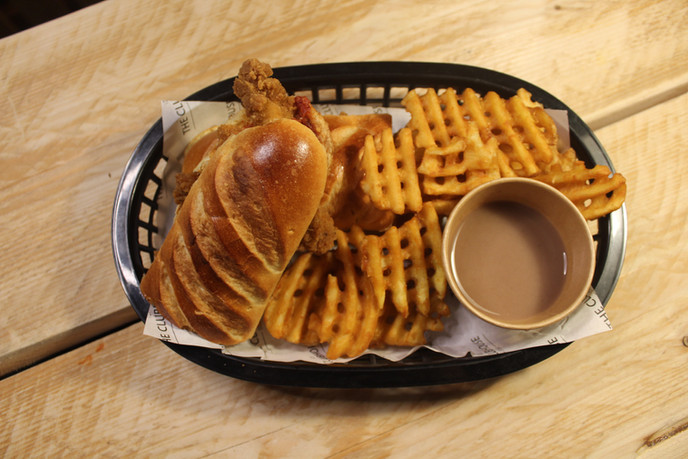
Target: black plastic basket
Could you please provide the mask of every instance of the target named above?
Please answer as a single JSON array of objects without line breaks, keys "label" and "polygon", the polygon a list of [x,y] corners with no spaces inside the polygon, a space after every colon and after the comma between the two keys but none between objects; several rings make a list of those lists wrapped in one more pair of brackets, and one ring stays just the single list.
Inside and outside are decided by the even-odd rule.
[{"label": "black plastic basket", "polygon": [[[536,101],[548,108],[568,110],[571,146],[588,165],[601,164],[614,168],[604,149],[589,127],[572,111],[554,96],[527,82],[505,74],[481,68],[452,64],[408,62],[356,62],[275,68],[274,73],[290,93],[304,95],[314,103],[355,104],[377,106],[399,106],[403,94],[414,88],[455,88],[458,92],[469,86],[481,94],[491,90],[506,98],[515,95],[519,88],[526,88]],[[299,362],[283,363],[229,356],[218,350],[165,343],[174,351],[191,361],[217,372],[245,380],[280,385],[318,387],[391,387],[432,385],[480,380],[500,376],[525,368],[548,358],[562,350],[567,344],[538,347],[491,356],[454,358],[423,349],[399,362],[391,362],[375,356],[363,356],[347,364],[323,365]],[[157,201],[162,184],[162,173],[167,161],[162,152],[162,121],[158,120],[145,135],[135,150],[123,173],[114,204],[112,226],[112,241],[116,267],[125,292],[141,320],[145,321],[149,307],[140,290],[139,281],[154,258],[154,235],[160,230],[156,224]],[[597,262],[593,285],[601,301],[606,304],[617,282],[623,261],[626,241],[626,210],[622,208],[599,220],[596,235]],[[186,100],[225,101],[237,100],[233,93],[233,78],[216,83],[193,94]]]}]

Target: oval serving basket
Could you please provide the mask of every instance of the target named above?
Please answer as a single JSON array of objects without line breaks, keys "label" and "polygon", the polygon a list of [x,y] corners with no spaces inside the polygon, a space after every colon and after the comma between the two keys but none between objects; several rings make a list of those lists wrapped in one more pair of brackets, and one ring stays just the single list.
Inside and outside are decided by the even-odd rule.
[{"label": "oval serving basket", "polygon": [[[491,90],[506,98],[513,96],[521,86],[531,92],[533,100],[542,103],[546,108],[567,110],[569,114],[570,141],[578,156],[589,165],[602,164],[614,169],[606,152],[589,127],[563,103],[547,92],[527,82],[505,74],[481,68],[452,64],[409,62],[355,62],[274,68],[274,74],[290,94],[305,95],[314,103],[357,104],[375,106],[401,106],[400,101],[411,88],[453,88],[459,91],[469,87],[482,94]],[[433,385],[474,381],[501,376],[538,363],[560,352],[567,344],[531,348],[492,356],[454,358],[423,349],[399,362],[392,362],[373,356],[363,356],[347,364],[323,365],[298,362],[284,363],[229,356],[218,350],[164,343],[183,357],[211,370],[240,379],[269,384],[311,387],[395,387]],[[161,176],[167,161],[163,154],[162,120],[158,120],[149,130],[136,148],[123,173],[115,199],[112,220],[112,241],[114,258],[122,286],[139,318],[144,322],[150,306],[140,291],[139,283],[157,248],[152,244],[159,229],[156,223],[157,201],[162,185]],[[621,271],[626,245],[626,206],[599,220],[595,236],[597,262],[593,285],[601,301],[606,304],[613,291]],[[193,94],[186,100],[227,101],[237,100],[233,93],[233,78],[216,83]]]}]

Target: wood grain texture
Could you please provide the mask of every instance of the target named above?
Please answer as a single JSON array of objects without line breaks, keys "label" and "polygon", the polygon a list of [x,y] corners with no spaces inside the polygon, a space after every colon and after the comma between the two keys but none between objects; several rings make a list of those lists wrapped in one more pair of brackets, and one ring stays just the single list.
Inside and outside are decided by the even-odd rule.
[{"label": "wood grain texture", "polygon": [[599,130],[598,135],[628,179],[629,235],[627,257],[618,286],[607,307],[615,330],[578,341],[554,357],[532,367],[494,380],[426,388],[366,390],[320,390],[271,387],[232,379],[204,369],[185,360],[151,338],[142,336],[142,326],[137,324],[0,381],[0,409],[5,427],[0,432],[0,455],[10,458],[27,455],[48,457],[82,455],[96,456],[179,457],[476,457],[684,457],[688,452],[688,398],[685,393],[688,323],[685,307],[688,296],[688,184],[680,178],[688,174],[685,146],[688,142],[688,95],[684,95]]},{"label": "wood grain texture", "polygon": [[201,88],[234,75],[243,59],[255,56],[275,66],[328,62],[386,60],[453,62],[490,68],[523,78],[555,94],[597,130],[617,169],[628,178],[628,250],[621,278],[607,309],[616,330],[575,343],[556,357],[524,371],[494,381],[426,389],[335,391],[280,389],[233,380],[194,366],[141,333],[140,325],[129,327],[0,381],[0,456],[126,456],[303,456],[452,455],[462,453],[526,457],[550,455],[659,457],[688,455],[685,373],[688,348],[682,341],[688,334],[688,198],[686,146],[688,142],[688,6],[685,1],[525,1],[515,8],[508,2],[434,2],[431,8],[412,1],[315,1],[159,1],[110,0],[0,41],[0,299],[0,376],[135,320],[117,279],[110,247],[110,218],[118,179],[134,147],[160,114],[160,100],[183,98]]}]

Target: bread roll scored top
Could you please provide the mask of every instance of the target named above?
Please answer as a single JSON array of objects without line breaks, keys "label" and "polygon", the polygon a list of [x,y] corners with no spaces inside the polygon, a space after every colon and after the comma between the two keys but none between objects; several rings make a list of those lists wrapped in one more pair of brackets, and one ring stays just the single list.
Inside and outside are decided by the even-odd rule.
[{"label": "bread roll scored top", "polygon": [[310,129],[294,120],[281,119],[265,125],[246,129],[222,144],[212,156],[181,206],[171,229],[153,263],[141,282],[141,289],[144,295],[163,315],[177,326],[188,329],[213,342],[230,345],[250,339],[259,323],[269,298],[289,261],[297,249],[321,201],[327,176],[327,156],[324,148]]}]

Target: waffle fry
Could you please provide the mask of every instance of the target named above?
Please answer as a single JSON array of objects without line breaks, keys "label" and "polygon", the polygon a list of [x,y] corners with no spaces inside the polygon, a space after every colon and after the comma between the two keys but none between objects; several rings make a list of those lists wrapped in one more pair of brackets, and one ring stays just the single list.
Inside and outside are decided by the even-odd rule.
[{"label": "waffle fry", "polygon": [[361,226],[365,231],[383,231],[393,224],[394,215],[392,211],[376,207],[371,201],[370,196],[361,191],[360,186],[361,175],[359,153],[366,137],[370,135],[381,135],[385,129],[391,128],[391,116],[384,114],[369,114],[367,115],[323,115],[330,128],[334,148],[331,166],[332,172],[328,181],[328,188],[330,192],[328,198],[328,212],[333,218],[336,228],[346,231],[355,225]]},{"label": "waffle fry", "polygon": [[432,147],[445,147],[454,142],[469,135],[469,127],[477,128],[482,141],[488,149],[493,148],[487,144],[491,138],[495,138],[500,155],[501,176],[525,176],[530,177],[542,172],[541,165],[547,165],[553,161],[557,154],[558,135],[554,124],[541,105],[533,102],[528,91],[520,89],[516,95],[506,101],[494,92],[489,92],[482,98],[469,87],[459,96],[453,88],[447,88],[440,97],[432,88],[420,97],[413,91],[406,96],[403,102],[412,117],[410,125],[417,133],[415,139],[417,147],[424,149]]},{"label": "waffle fry", "polygon": [[593,220],[605,215],[621,207],[625,199],[626,191],[626,179],[620,174],[616,173],[612,174],[608,167],[601,165],[588,169],[582,161],[577,161],[570,170],[565,171],[558,167],[552,168],[550,172],[534,178],[556,188],[569,198],[578,208],[586,219]]},{"label": "waffle fry", "polygon": [[323,308],[314,312],[309,321],[309,329],[314,331],[318,336],[321,342],[329,343],[327,354],[329,359],[335,359],[342,356],[354,357],[364,352],[369,346],[374,336],[381,309],[375,300],[371,285],[357,266],[354,258],[359,249],[349,241],[346,233],[338,230],[338,247],[336,251],[336,257],[342,266],[336,276],[328,276],[326,288],[326,301]]},{"label": "waffle fry", "polygon": [[[488,92],[484,99],[484,107],[485,113],[489,114],[489,126],[490,132],[498,141],[500,150],[504,156],[506,167],[503,171],[503,175],[513,175],[527,177],[531,177],[541,172],[543,164],[550,164],[557,153],[557,143],[556,128],[552,131],[551,126],[543,127],[538,124],[539,119],[533,116],[532,111],[545,110],[540,106],[526,107],[533,104],[527,91],[519,91],[518,95],[506,100],[502,99],[495,92]],[[549,138],[544,136],[546,131],[551,134]]]},{"label": "waffle fry", "polygon": [[322,307],[325,302],[325,294],[324,285],[334,271],[334,257],[332,253],[321,256],[303,252],[283,274],[264,313],[263,320],[267,330],[273,337],[297,344],[316,345],[321,341],[315,332],[311,331],[308,327],[312,311]]},{"label": "waffle fry", "polygon": [[[416,158],[418,163],[422,158],[423,149],[433,146],[444,146],[448,145],[451,138],[447,130],[444,117],[437,94],[433,89],[429,89],[421,98],[415,90],[409,91],[407,95],[402,99],[402,104],[410,114],[411,118],[407,125],[412,131],[415,145],[419,150],[420,156]],[[459,125],[464,124],[460,121],[457,121]],[[450,119],[449,124],[455,120]]]},{"label": "waffle fry", "polygon": [[264,316],[264,323],[269,333],[274,337],[298,344],[313,345],[321,343],[329,343],[327,358],[334,359],[344,356],[354,357],[364,352],[374,337],[379,315],[382,309],[373,293],[373,287],[358,267],[360,263],[356,261],[358,247],[353,244],[346,233],[337,230],[337,250],[321,256],[306,253],[300,256],[284,274],[271,298]]},{"label": "waffle fry", "polygon": [[562,152],[558,151],[559,138],[555,124],[542,105],[532,101],[531,94],[521,87],[512,98],[504,99],[494,92],[488,92],[483,98],[469,88],[458,94],[451,87],[439,95],[432,88],[420,97],[415,91],[409,92],[402,102],[411,115],[408,125],[414,134],[421,187],[425,201],[432,202],[440,215],[447,215],[459,199],[478,185],[500,177],[530,177],[551,184],[564,191],[588,219],[595,219],[620,207],[625,197],[625,179],[619,174],[611,174],[600,166],[588,170],[576,157],[575,151],[570,148]]},{"label": "waffle fry", "polygon": [[371,343],[371,347],[378,348],[383,348],[387,346],[416,346],[427,344],[425,331],[443,331],[443,326],[441,318],[450,314],[449,308],[444,302],[438,299],[434,299],[431,306],[429,315],[424,315],[414,309],[406,316],[400,315],[393,304],[387,303],[380,316],[374,339]]},{"label": "waffle fry", "polygon": [[299,257],[284,274],[273,295],[265,313],[264,322],[269,333],[273,336],[294,343],[310,345],[328,343],[327,358],[334,359],[344,356],[353,357],[361,354],[374,342],[376,346],[423,344],[425,330],[441,330],[441,318],[450,312],[443,300],[446,293],[446,281],[441,263],[441,231],[438,218],[432,205],[426,204],[420,212],[400,227],[392,227],[381,236],[367,235],[358,227],[353,227],[349,233],[337,231],[337,251],[320,256],[307,253]]},{"label": "waffle fry", "polygon": [[426,204],[418,214],[398,228],[394,226],[380,236],[369,235],[364,238],[361,244],[362,258],[362,268],[373,285],[379,304],[383,304],[384,299],[388,293],[392,303],[401,316],[407,317],[412,309],[416,309],[420,314],[428,316],[431,312],[431,304],[434,298],[443,299],[446,293],[446,280],[441,261],[441,230],[438,218],[433,206]]},{"label": "waffle fry", "polygon": [[440,216],[448,216],[451,212],[456,204],[458,203],[459,199],[458,197],[444,196],[445,197],[439,196],[441,197],[428,197],[425,202],[433,206],[436,212]]},{"label": "waffle fry", "polygon": [[382,210],[388,209],[399,215],[420,210],[422,202],[415,159],[415,149],[410,129],[401,129],[397,137],[398,147],[395,143],[392,128],[387,128],[378,136],[367,136],[362,150],[360,165],[363,175],[360,184],[363,191],[370,196],[372,203]]},{"label": "waffle fry", "polygon": [[[484,141],[480,135],[480,123],[473,122],[459,103],[454,90],[449,89],[439,97],[433,89],[429,89],[421,98],[415,91],[409,92],[402,102],[412,116],[408,126],[414,134],[414,142],[420,155],[417,159],[422,191],[426,195],[433,197],[441,196],[457,199],[481,184],[500,177],[499,171],[497,143],[493,140]],[[475,104],[480,102],[469,98],[469,104]]]},{"label": "waffle fry", "polygon": [[445,147],[430,147],[426,149],[421,163],[418,169],[421,179],[423,191],[426,195],[435,196],[449,196],[460,197],[482,184],[500,177],[498,162],[497,143],[493,138],[483,143],[476,126],[469,126],[465,139],[458,139]]}]

